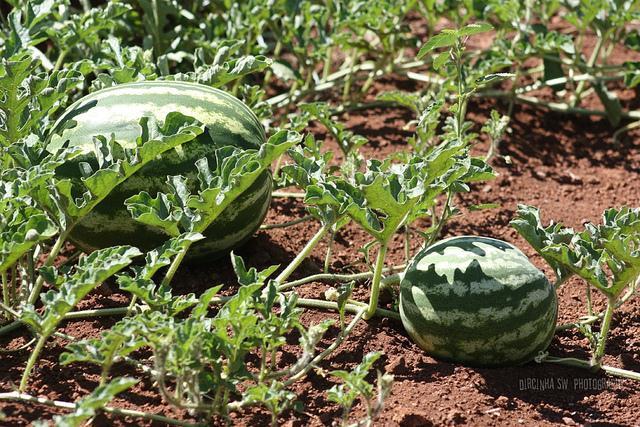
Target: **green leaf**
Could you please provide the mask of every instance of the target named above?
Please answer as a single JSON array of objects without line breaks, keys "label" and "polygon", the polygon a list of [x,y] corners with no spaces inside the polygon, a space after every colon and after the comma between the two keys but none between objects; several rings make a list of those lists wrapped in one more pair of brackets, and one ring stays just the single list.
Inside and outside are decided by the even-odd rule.
[{"label": "green leaf", "polygon": [[571,241],[573,234],[573,230],[564,228],[559,224],[551,224],[545,228],[541,222],[539,209],[525,205],[518,205],[516,216],[510,223],[518,232],[547,262],[555,272],[558,283],[563,283],[573,274],[571,270],[558,261],[553,257],[548,256],[544,251],[547,246],[565,243],[566,244]]},{"label": "green leaf", "polygon": [[373,397],[374,389],[373,385],[368,383],[365,379],[373,365],[381,356],[381,352],[373,352],[365,355],[361,363],[351,371],[338,370],[329,372],[331,375],[342,380],[343,384],[334,386],[326,393],[329,400],[337,403],[348,411],[353,405],[356,399],[360,397],[366,401],[370,400]]},{"label": "green leaf", "polygon": [[495,209],[500,207],[502,206],[498,203],[482,203],[484,204],[480,204],[472,205],[468,206],[469,211],[478,211],[482,210]]},{"label": "green leaf", "polygon": [[367,139],[348,130],[346,130],[345,125],[332,119],[333,114],[328,104],[321,102],[302,104],[298,106],[304,113],[304,119],[307,123],[312,120],[316,120],[320,122],[338,142],[339,146],[345,155],[356,150],[361,146],[367,143]]},{"label": "green leaf", "polygon": [[160,229],[168,235],[174,237],[180,235],[180,230],[179,226],[183,214],[181,210],[174,208],[167,195],[162,193],[158,193],[156,198],[152,198],[147,192],[144,191],[126,200],[127,209],[135,220]]},{"label": "green leaf", "polygon": [[272,61],[264,56],[254,56],[248,55],[220,64],[213,64],[206,66],[200,66],[193,72],[183,74],[181,73],[165,77],[166,80],[191,81],[218,88],[236,80],[240,79],[250,74],[260,72],[272,65]]},{"label": "green leaf", "polygon": [[629,88],[633,88],[640,84],[640,62],[636,61],[628,61],[624,63],[626,69],[625,76],[625,85]]},{"label": "green leaf", "polygon": [[[557,60],[552,60],[545,58],[543,60],[544,73],[543,74],[543,81],[546,82],[555,79],[564,77],[564,71],[562,67],[560,59],[560,55],[556,53],[553,55]],[[556,92],[565,89],[567,83],[559,83],[549,86]]]},{"label": "green leaf", "polygon": [[375,98],[382,101],[388,101],[396,103],[409,109],[413,111],[417,114],[420,112],[418,106],[420,103],[420,99],[418,95],[410,92],[398,91],[388,91],[380,93]]},{"label": "green leaf", "polygon": [[53,66],[43,53],[37,47],[37,45],[44,42],[47,38],[45,30],[50,27],[55,21],[54,10],[61,5],[62,1],[46,0],[31,0],[22,2],[21,7],[15,6],[8,15],[6,19],[6,23],[8,27],[8,36],[4,39],[4,50],[3,55],[5,58],[16,54],[21,51],[28,52],[34,56],[45,62],[47,68],[51,69]]},{"label": "green leaf", "polygon": [[41,210],[32,206],[23,198],[15,198],[13,199],[4,199],[0,204],[1,209],[0,214],[0,272],[4,272],[13,265],[24,255],[38,244],[57,235],[58,229],[49,217]]},{"label": "green leaf", "polygon": [[[142,118],[139,123],[142,129],[141,134],[137,139],[135,148],[122,150],[112,135],[110,140],[101,135],[94,138],[95,148],[94,152],[98,161],[99,169],[94,172],[87,165],[87,175],[81,179],[86,189],[80,197],[76,197],[72,181],[68,179],[55,180],[46,191],[41,191],[36,196],[39,203],[44,206],[51,212],[59,212],[59,217],[64,217],[66,223],[73,224],[89,213],[96,206],[118,185],[131,177],[142,167],[162,153],[192,140],[203,132],[203,126],[196,120],[176,112],[168,113],[163,123],[150,122],[147,117]],[[58,148],[50,146],[51,151]],[[141,203],[134,207],[141,208]]]},{"label": "green leaf", "polygon": [[493,30],[493,26],[487,23],[483,22],[477,22],[479,23],[474,23],[466,25],[467,26],[460,28],[462,29],[457,30],[457,35],[460,37],[473,35]]},{"label": "green leaf", "polygon": [[481,86],[485,86],[508,79],[515,77],[515,74],[511,73],[493,73],[477,78],[474,82],[476,86],[480,87]]},{"label": "green leaf", "polygon": [[260,405],[265,407],[276,417],[295,403],[296,394],[286,389],[282,383],[277,381],[272,381],[268,387],[264,382],[250,387],[243,393],[242,402],[248,405]]},{"label": "green leaf", "polygon": [[264,283],[279,267],[279,265],[273,265],[263,270],[259,271],[253,267],[247,269],[243,259],[239,256],[232,252],[231,257],[232,265],[238,279],[238,283],[243,286],[259,283]]},{"label": "green leaf", "polygon": [[433,50],[437,48],[443,47],[447,47],[451,46],[455,44],[457,40],[456,34],[449,32],[445,33],[443,32],[430,38],[420,49],[416,57],[418,59],[422,59],[428,53]]},{"label": "green leaf", "polygon": [[131,263],[134,258],[142,254],[138,249],[128,246],[118,246],[109,248],[98,250],[79,260],[72,273],[63,275],[58,272],[54,272],[54,283],[59,289],[51,290],[41,296],[45,311],[40,315],[33,306],[27,306],[23,311],[21,320],[28,324],[45,336],[52,335],[60,321],[90,292],[106,280]]},{"label": "green leaf", "polygon": [[274,60],[271,65],[271,69],[276,77],[285,82],[294,81],[302,78],[298,71],[285,61],[281,59],[277,60]]},{"label": "green leaf", "polygon": [[57,415],[53,417],[55,425],[61,427],[79,427],[85,425],[85,423],[96,415],[97,411],[104,407],[117,395],[137,384],[138,380],[127,377],[118,377],[105,384],[99,386],[88,395],[77,402],[73,413],[61,416]]},{"label": "green leaf", "polygon": [[297,132],[277,131],[259,150],[244,150],[231,147],[224,147],[215,151],[216,164],[211,168],[206,157],[195,162],[198,173],[198,192],[192,195],[186,190],[187,186],[183,178],[169,177],[168,182],[175,184],[174,191],[170,194],[160,195],[155,199],[151,199],[148,194],[142,193],[129,198],[124,202],[136,220],[151,226],[161,226],[163,230],[174,233],[180,229],[193,232],[203,232],[234,200],[248,189],[263,172],[267,171],[272,162],[294,145],[300,142],[301,137]]},{"label": "green leaf", "polygon": [[79,72],[71,70],[55,71],[49,75],[37,72],[39,62],[27,53],[22,52],[7,58],[0,58],[0,92],[2,99],[0,106],[0,145],[7,147],[17,142],[31,133],[41,134],[47,123],[48,118],[55,113],[66,100],[72,90],[82,83],[83,77]]},{"label": "green leaf", "polygon": [[433,59],[432,63],[434,70],[438,70],[446,63],[451,60],[451,54],[449,51],[445,51],[436,55]]}]

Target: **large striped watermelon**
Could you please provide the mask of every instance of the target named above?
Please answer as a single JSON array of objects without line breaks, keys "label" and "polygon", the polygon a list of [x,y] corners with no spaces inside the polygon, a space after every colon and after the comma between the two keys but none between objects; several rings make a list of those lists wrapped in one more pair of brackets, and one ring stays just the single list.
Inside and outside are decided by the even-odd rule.
[{"label": "large striped watermelon", "polygon": [[[166,175],[183,175],[195,178],[195,161],[203,157],[208,157],[210,164],[214,164],[213,152],[217,148],[228,145],[246,149],[258,149],[266,140],[264,129],[250,109],[236,98],[222,91],[195,83],[160,81],[152,81],[120,85],[95,92],[81,99],[69,107],[55,124],[48,150],[54,152],[67,140],[70,146],[79,146],[88,154],[59,168],[59,176],[80,179],[79,161],[89,161],[97,169],[97,164],[90,153],[95,149],[91,137],[99,134],[108,136],[113,133],[117,142],[126,147],[135,147],[135,140],[141,133],[139,122],[144,115],[161,122],[168,113],[175,111],[193,117],[206,125],[207,131],[194,140],[164,154],[144,167],[117,188],[74,228],[71,238],[78,246],[87,251],[114,245],[129,244],[147,250],[159,245],[168,238],[163,233],[133,220],[123,204],[125,199],[144,190],[153,196],[159,191],[166,191]],[[270,202],[272,182],[270,173],[266,172],[205,231],[206,239],[195,244],[189,254],[191,258],[220,255],[248,239],[262,223]],[[77,122],[73,128],[63,129],[69,120]],[[64,129],[61,135],[56,133]]]},{"label": "large striped watermelon", "polygon": [[400,310],[403,325],[413,340],[428,353],[439,358],[473,366],[497,366],[521,364],[531,360],[548,346],[554,334],[557,315],[557,299],[555,290],[541,271],[536,268],[520,250],[508,243],[487,237],[462,236],[446,239],[420,251],[408,266],[401,281]]}]

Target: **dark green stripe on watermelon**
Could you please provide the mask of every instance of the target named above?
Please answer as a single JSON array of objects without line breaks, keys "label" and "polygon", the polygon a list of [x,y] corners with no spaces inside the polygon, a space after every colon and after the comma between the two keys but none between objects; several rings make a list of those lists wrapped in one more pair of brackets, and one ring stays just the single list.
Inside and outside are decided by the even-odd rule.
[{"label": "dark green stripe on watermelon", "polygon": [[[124,206],[125,199],[144,190],[153,195],[160,191],[167,192],[166,175],[183,175],[194,180],[196,175],[195,161],[206,156],[210,165],[215,165],[214,153],[217,148],[231,146],[246,149],[258,149],[266,140],[264,130],[257,118],[245,104],[225,92],[194,83],[154,81],[120,85],[92,93],[70,106],[56,123],[50,139],[49,151],[54,151],[67,141],[71,147],[81,147],[86,154],[56,170],[59,176],[79,180],[81,176],[79,162],[88,162],[97,170],[97,164],[93,155],[93,136],[114,134],[116,141],[124,146],[133,146],[141,131],[139,123],[141,117],[146,116],[153,120],[162,121],[168,113],[175,111],[194,118],[206,125],[206,132],[194,140],[166,153],[147,165],[118,187],[73,229],[72,240],[83,249],[89,251],[118,244],[130,244],[146,251],[161,244],[169,237],[157,230],[134,221]],[[243,243],[258,229],[266,214],[270,201],[272,182],[270,174],[266,172],[205,231],[206,239],[195,244],[190,251],[189,258],[216,257]],[[77,123],[73,128],[64,128],[70,119]],[[56,132],[60,129],[64,129],[60,136]]]},{"label": "dark green stripe on watermelon", "polygon": [[552,286],[540,271],[535,268],[519,250],[507,243],[491,239],[464,236],[445,240],[421,251],[407,268],[401,284],[400,304],[402,321],[411,337],[428,352],[436,357],[475,366],[495,366],[520,364],[529,361],[547,347],[554,333],[557,314],[557,297]]}]

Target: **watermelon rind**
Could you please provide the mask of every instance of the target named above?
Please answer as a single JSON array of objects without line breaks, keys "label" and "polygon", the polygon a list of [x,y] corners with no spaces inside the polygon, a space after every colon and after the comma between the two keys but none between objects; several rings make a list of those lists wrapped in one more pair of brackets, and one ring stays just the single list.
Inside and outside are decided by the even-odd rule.
[{"label": "watermelon rind", "polygon": [[558,305],[555,289],[540,270],[536,268],[518,248],[506,242],[492,238],[475,236],[456,236],[436,243],[420,251],[405,270],[400,287],[400,314],[405,329],[414,342],[434,357],[470,366],[498,366],[519,365],[530,361],[547,348],[555,333]]}]

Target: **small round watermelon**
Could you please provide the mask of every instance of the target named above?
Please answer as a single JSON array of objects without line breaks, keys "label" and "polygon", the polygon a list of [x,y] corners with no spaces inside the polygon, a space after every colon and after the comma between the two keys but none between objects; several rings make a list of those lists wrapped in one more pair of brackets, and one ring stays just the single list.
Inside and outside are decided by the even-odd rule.
[{"label": "small round watermelon", "polygon": [[[214,150],[224,146],[232,146],[244,149],[258,149],[266,140],[264,128],[250,109],[238,99],[220,90],[194,83],[166,81],[151,81],[118,85],[92,93],[71,105],[54,125],[48,148],[53,153],[66,142],[71,147],[81,147],[83,155],[59,167],[57,176],[79,181],[81,176],[79,162],[88,162],[97,170],[92,136],[114,134],[117,142],[124,147],[135,147],[136,138],[141,134],[140,120],[143,116],[162,122],[170,112],[178,112],[196,119],[206,126],[206,131],[197,138],[163,154],[121,184],[72,230],[71,238],[77,246],[88,252],[105,247],[127,244],[146,250],[159,246],[169,238],[162,231],[134,221],[124,205],[126,199],[145,190],[155,198],[156,192],[167,192],[166,179],[167,175],[183,175],[195,182],[196,172],[195,161],[206,156],[211,166],[215,165]],[[251,187],[229,206],[205,231],[205,239],[194,244],[189,253],[191,259],[216,257],[245,242],[260,226],[266,214],[271,200],[272,179],[268,170],[258,178]],[[68,127],[69,120],[75,122],[74,127]]]},{"label": "small round watermelon", "polygon": [[491,238],[471,236],[461,236],[442,240],[419,252],[407,267],[400,285],[400,313],[403,324],[411,338],[423,349],[434,357],[471,366],[504,366],[521,364],[530,361],[541,351],[546,349],[554,335],[558,308],[556,292],[543,273],[533,265],[521,251],[509,243]]}]

